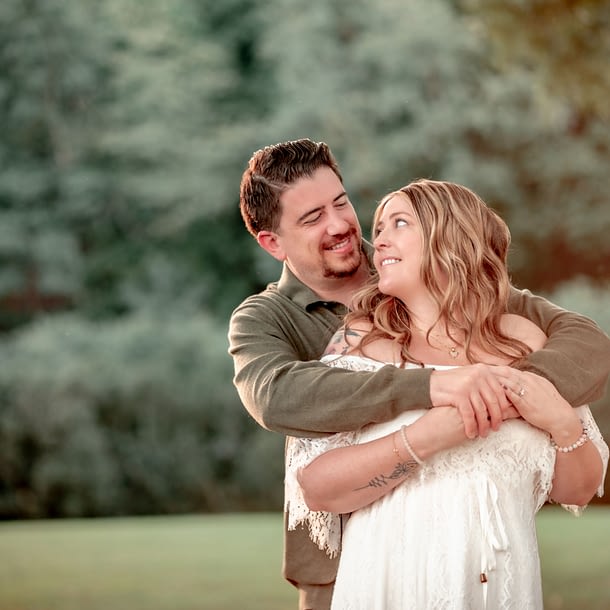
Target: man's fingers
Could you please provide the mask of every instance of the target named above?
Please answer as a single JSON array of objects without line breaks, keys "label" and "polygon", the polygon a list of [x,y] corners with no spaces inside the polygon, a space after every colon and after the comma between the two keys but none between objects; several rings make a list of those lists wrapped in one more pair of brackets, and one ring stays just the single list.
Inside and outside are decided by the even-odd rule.
[{"label": "man's fingers", "polygon": [[493,430],[497,430],[500,426],[503,420],[502,411],[504,407],[508,405],[508,401],[503,388],[500,383],[495,382],[493,385],[482,389],[482,396],[488,415],[488,419]]},{"label": "man's fingers", "polygon": [[468,401],[462,401],[455,405],[461,415],[464,427],[464,431],[467,437],[470,439],[476,438],[478,434],[478,424],[472,407]]},{"label": "man's fingers", "polygon": [[484,438],[488,435],[490,427],[490,419],[488,419],[488,410],[486,402],[483,399],[478,393],[474,393],[470,400],[473,407],[477,423],[478,431],[479,436]]}]

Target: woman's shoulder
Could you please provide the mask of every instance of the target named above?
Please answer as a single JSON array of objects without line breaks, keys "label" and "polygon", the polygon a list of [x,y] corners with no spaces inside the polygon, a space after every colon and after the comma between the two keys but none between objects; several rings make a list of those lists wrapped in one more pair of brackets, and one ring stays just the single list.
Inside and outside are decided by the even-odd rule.
[{"label": "woman's shoulder", "polygon": [[547,338],[546,334],[535,324],[530,320],[522,316],[515,314],[506,313],[502,315],[500,322],[501,329],[505,334],[526,344],[534,351],[542,348],[546,342]]}]

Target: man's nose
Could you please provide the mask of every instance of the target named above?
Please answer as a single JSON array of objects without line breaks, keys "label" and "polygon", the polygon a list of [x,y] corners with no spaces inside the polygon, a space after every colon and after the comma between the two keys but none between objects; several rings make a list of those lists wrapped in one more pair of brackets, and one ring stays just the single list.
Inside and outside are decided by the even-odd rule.
[{"label": "man's nose", "polygon": [[346,233],[350,230],[350,223],[347,218],[336,212],[331,215],[327,228],[327,232],[331,235],[336,235]]}]

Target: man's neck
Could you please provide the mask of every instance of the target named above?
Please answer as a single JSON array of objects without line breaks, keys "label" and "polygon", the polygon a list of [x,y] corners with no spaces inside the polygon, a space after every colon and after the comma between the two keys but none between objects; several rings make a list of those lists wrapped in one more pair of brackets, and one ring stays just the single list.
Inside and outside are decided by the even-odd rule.
[{"label": "man's neck", "polygon": [[352,277],[338,278],[328,278],[322,281],[317,286],[308,286],[324,301],[343,303],[348,308],[351,304],[354,294],[363,287],[369,277],[369,271],[367,265],[362,265],[356,273]]}]

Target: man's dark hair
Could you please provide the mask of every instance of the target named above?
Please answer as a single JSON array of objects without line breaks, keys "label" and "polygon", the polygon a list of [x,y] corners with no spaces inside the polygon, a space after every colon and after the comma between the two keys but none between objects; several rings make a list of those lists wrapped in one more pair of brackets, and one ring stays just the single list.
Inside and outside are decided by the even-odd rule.
[{"label": "man's dark hair", "polygon": [[311,177],[318,168],[328,166],[342,180],[337,163],[327,144],[306,139],[301,139],[268,146],[254,153],[242,177],[240,188],[240,212],[249,232],[256,237],[260,231],[276,231],[279,225],[281,214],[280,198],[283,192],[299,179],[305,177]]}]

